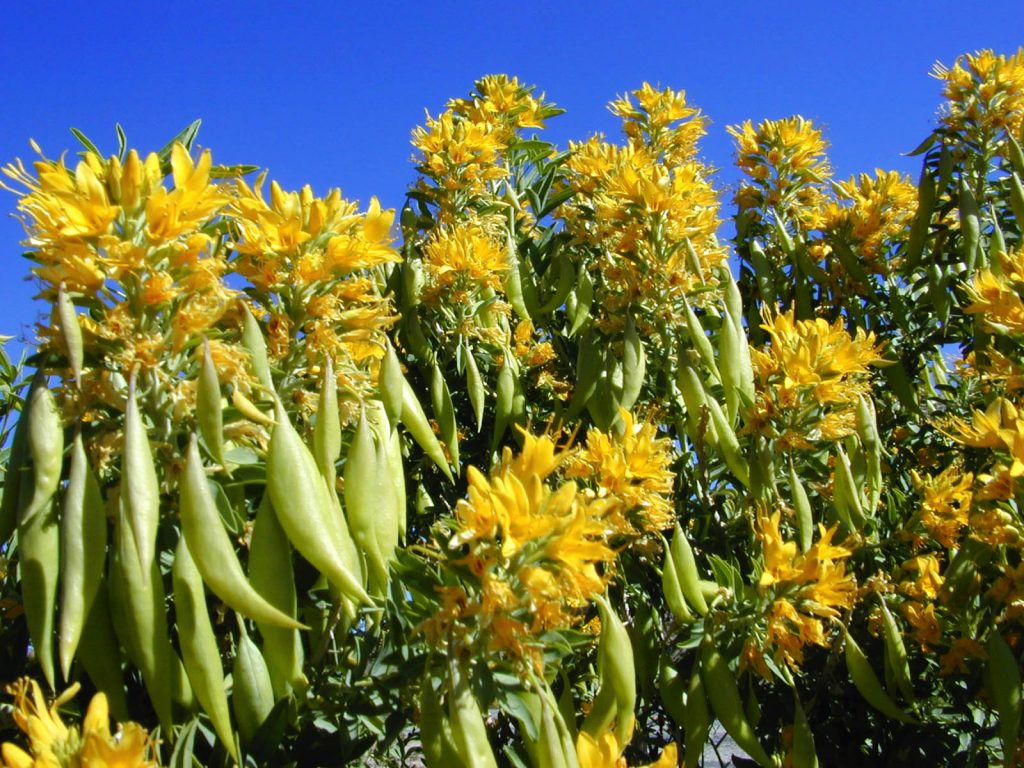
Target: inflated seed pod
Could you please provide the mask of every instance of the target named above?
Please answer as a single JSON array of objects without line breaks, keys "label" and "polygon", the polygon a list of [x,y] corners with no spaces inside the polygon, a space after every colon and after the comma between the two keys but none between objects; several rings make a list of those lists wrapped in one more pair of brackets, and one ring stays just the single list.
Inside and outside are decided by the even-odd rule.
[{"label": "inflated seed pod", "polygon": [[659,661],[658,688],[663,706],[677,726],[684,727],[685,721],[685,705],[687,681],[670,662],[663,653]]},{"label": "inflated seed pod", "polygon": [[175,611],[183,664],[195,695],[203,709],[210,718],[218,737],[234,759],[238,761],[219,648],[209,617],[202,578],[189,551],[186,539],[181,537],[177,546],[172,571]]},{"label": "inflated seed pod", "polygon": [[793,768],[818,768],[818,760],[815,748],[814,738],[802,706],[794,691],[794,714],[792,755],[793,759]]},{"label": "inflated seed pod", "polygon": [[1022,716],[1022,683],[1019,662],[1002,637],[998,629],[993,628],[985,645],[988,657],[984,673],[985,683],[999,718],[999,733],[1003,746],[1003,753],[1007,764],[1013,764],[1017,749]]},{"label": "inflated seed pod", "polygon": [[686,601],[679,583],[678,570],[669,547],[666,542],[665,551],[665,556],[662,569],[662,584],[664,599],[674,617],[680,622],[692,622],[695,618]]},{"label": "inflated seed pod", "polygon": [[495,419],[491,443],[491,451],[495,450],[499,444],[512,418],[513,401],[515,394],[515,373],[509,361],[512,353],[506,349],[505,354],[505,363],[499,372],[496,386]]},{"label": "inflated seed pod", "polygon": [[321,473],[328,487],[335,488],[336,474],[336,463],[340,457],[342,444],[341,427],[336,380],[331,357],[327,356],[324,363],[313,434],[314,456]]},{"label": "inflated seed pod", "polygon": [[869,704],[887,717],[906,723],[911,723],[915,721],[895,703],[886,692],[864,653],[845,628],[843,627],[845,639],[845,660],[849,674],[857,689]]},{"label": "inflated seed pod", "polygon": [[372,594],[384,594],[388,580],[388,570],[399,540],[399,522],[395,513],[394,505],[386,502],[392,492],[392,478],[388,475],[386,457],[364,411],[360,419],[346,458],[344,473],[344,487],[345,509],[351,535],[365,557],[368,567],[368,582]]},{"label": "inflated seed pod", "polygon": [[513,232],[509,231],[506,238],[506,268],[503,275],[504,279],[503,289],[510,305],[521,318],[530,319],[530,313],[524,298],[524,289],[515,238]]},{"label": "inflated seed pod", "polygon": [[591,335],[587,334],[581,341],[577,355],[574,391],[568,407],[567,418],[575,418],[587,405],[590,399],[594,395],[601,372],[602,359],[600,345],[595,342]]},{"label": "inflated seed pod", "polygon": [[883,637],[887,664],[892,671],[898,688],[905,701],[911,704],[914,700],[914,695],[908,657],[902,634],[884,600],[879,594],[879,599],[883,621]]},{"label": "inflated seed pod", "polygon": [[981,233],[980,214],[976,198],[963,179],[961,179],[959,190],[958,205],[960,216],[961,244],[961,254],[965,262],[968,274],[973,272],[978,264],[979,257],[981,253],[980,242]]},{"label": "inflated seed pod", "polygon": [[29,486],[31,493],[21,505],[18,517],[19,523],[26,523],[38,513],[47,508],[59,485],[63,461],[64,439],[63,428],[55,399],[47,386],[43,376],[39,373],[33,383],[29,396],[27,419],[27,439],[28,455],[31,462],[31,482]]},{"label": "inflated seed pod", "polygon": [[457,754],[471,768],[497,768],[497,764],[487,736],[486,725],[479,705],[472,691],[466,670],[462,664],[453,657],[449,658],[449,708],[448,717]]},{"label": "inflated seed pod", "polygon": [[689,303],[684,297],[683,301],[685,313],[687,333],[693,346],[697,351],[707,371],[716,382],[721,380],[712,345],[699,320]]},{"label": "inflated seed pod", "polygon": [[436,419],[440,429],[440,435],[446,446],[452,464],[458,473],[459,465],[459,446],[458,429],[453,402],[448,386],[440,367],[435,360],[432,370],[430,387],[433,408]]},{"label": "inflated seed pod", "polygon": [[258,323],[252,315],[247,305],[243,303],[243,329],[241,339],[243,346],[249,354],[253,372],[258,380],[266,390],[273,392],[273,386],[266,346],[263,333]]},{"label": "inflated seed pod", "polygon": [[77,431],[72,445],[69,475],[61,516],[61,605],[59,631],[59,655],[62,673],[66,681],[87,618],[98,593],[101,581],[96,575],[103,573],[106,557],[107,535],[106,510],[97,481],[89,466],[80,430]]},{"label": "inflated seed pod", "polygon": [[84,347],[82,333],[76,310],[66,291],[65,283],[62,281],[59,286],[56,307],[60,328],[60,335],[68,358],[68,362],[75,378],[77,387],[81,387],[81,376],[84,359]]},{"label": "inflated seed pod", "polygon": [[403,379],[402,422],[413,438],[441,470],[450,481],[454,483],[454,479],[443,451],[425,415],[417,397],[407,379]]},{"label": "inflated seed pod", "polygon": [[141,673],[155,711],[163,729],[168,733],[172,733],[173,720],[171,710],[172,680],[172,650],[168,637],[164,601],[164,589],[157,562],[153,559],[148,579],[143,577],[134,537],[126,512],[119,508],[115,526],[108,584],[112,615],[116,631],[129,657]]},{"label": "inflated seed pod", "polygon": [[772,768],[773,763],[758,740],[746,715],[736,680],[726,660],[717,649],[711,635],[706,633],[700,647],[700,670],[707,696],[714,714],[739,747],[764,768]]},{"label": "inflated seed pod", "polygon": [[396,426],[402,416],[405,393],[405,378],[401,368],[401,364],[393,345],[389,342],[386,348],[385,354],[381,361],[378,380],[378,387],[380,394],[380,398],[383,403],[390,423],[392,427]]},{"label": "inflated seed pod", "polygon": [[60,560],[60,530],[55,499],[51,496],[49,500],[29,518],[21,522],[18,527],[18,557],[22,602],[36,658],[51,689],[55,687],[53,652],[54,623]]},{"label": "inflated seed pod", "polygon": [[580,274],[576,288],[567,299],[567,309],[569,309],[568,299],[574,299],[575,307],[568,314],[570,325],[567,335],[570,338],[576,335],[585,325],[590,316],[594,298],[594,284],[588,269],[582,268]]},{"label": "inflated seed pod", "polygon": [[598,607],[601,624],[601,634],[598,646],[598,669],[600,685],[593,707],[584,720],[581,730],[599,739],[609,725],[613,725],[618,743],[624,745],[631,739],[637,695],[636,674],[632,644],[626,628],[604,596],[598,596],[595,600]]},{"label": "inflated seed pod", "polygon": [[291,629],[304,628],[301,624],[266,601],[249,583],[236,556],[234,548],[227,534],[204,471],[195,436],[189,442],[184,472],[180,482],[180,501],[179,505],[183,535],[204,581],[216,595],[235,611],[253,619]]},{"label": "inflated seed pod", "polygon": [[28,448],[28,414],[31,400],[26,399],[21,415],[16,424],[4,476],[2,501],[0,501],[0,543],[6,542],[14,532],[16,528],[22,502],[21,488],[24,483],[28,487],[32,480]]},{"label": "inflated seed pod", "polygon": [[632,409],[642,391],[646,369],[646,358],[643,343],[637,331],[633,317],[629,315],[627,319],[623,339],[623,355],[622,359],[623,377],[623,388],[620,400],[620,406],[628,411]]},{"label": "inflated seed pod", "polygon": [[156,556],[156,545],[160,511],[160,491],[151,449],[135,396],[135,377],[133,373],[130,382],[125,417],[121,473],[121,500],[134,540],[134,549],[140,565],[139,574],[144,581],[149,579]]},{"label": "inflated seed pod", "polygon": [[684,740],[684,768],[696,768],[700,763],[713,720],[710,711],[699,663],[695,662],[692,672],[686,687],[686,695],[683,714]]},{"label": "inflated seed pod", "polygon": [[813,543],[814,524],[812,511],[809,499],[805,489],[795,470],[794,464],[790,458],[789,465],[789,482],[795,513],[798,542],[802,552],[808,551]]},{"label": "inflated seed pod", "polygon": [[231,702],[240,735],[244,743],[250,743],[267,718],[274,706],[274,696],[270,678],[266,663],[259,649],[247,634],[243,620],[239,617],[238,624],[240,633],[236,645],[236,654],[232,672],[232,689]]},{"label": "inflated seed pod", "polygon": [[680,588],[689,605],[701,616],[707,615],[708,607],[701,588],[699,575],[693,551],[685,533],[677,521],[670,546],[671,561],[675,567]]},{"label": "inflated seed pod", "polygon": [[[259,594],[281,612],[294,618],[297,614],[297,597],[292,559],[291,547],[272,507],[269,494],[265,493],[257,513],[251,536],[248,563],[249,581]],[[279,699],[292,690],[305,690],[309,683],[303,672],[304,652],[301,636],[297,630],[284,628],[273,624],[256,621],[263,641],[262,650],[268,668],[275,697]]]},{"label": "inflated seed pod", "polygon": [[469,768],[469,764],[462,759],[454,740],[451,723],[431,683],[429,676],[425,676],[421,687],[418,723],[422,747],[427,768]]},{"label": "inflated seed pod", "polygon": [[199,374],[196,395],[196,415],[202,437],[215,462],[220,465],[224,466],[223,411],[220,384],[208,341],[203,339],[203,359]]},{"label": "inflated seed pod", "polygon": [[75,657],[97,689],[106,695],[111,712],[118,721],[129,720],[129,714],[122,670],[122,659],[119,642],[115,634],[111,618],[106,574],[102,572],[98,580],[99,590],[86,620]]},{"label": "inflated seed pod", "polygon": [[750,487],[749,465],[742,451],[736,434],[721,407],[715,399],[710,397],[706,399],[711,422],[714,426],[717,439],[717,448],[729,468],[740,482],[746,487]]},{"label": "inflated seed pod", "polygon": [[470,345],[466,344],[463,350],[466,368],[466,387],[476,422],[477,433],[482,429],[486,396],[486,388]]},{"label": "inflated seed pod", "polygon": [[344,518],[336,512],[337,497],[324,483],[312,455],[292,425],[282,405],[278,402],[275,425],[271,433],[267,459],[267,486],[275,512],[290,541],[301,554],[347,596],[358,603],[371,602],[359,578],[359,565],[344,556]]}]

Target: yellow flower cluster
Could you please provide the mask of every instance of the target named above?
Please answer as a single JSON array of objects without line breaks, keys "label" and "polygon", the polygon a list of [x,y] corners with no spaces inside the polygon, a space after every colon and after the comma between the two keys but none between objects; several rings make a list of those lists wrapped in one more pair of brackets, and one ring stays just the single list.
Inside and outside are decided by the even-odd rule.
[{"label": "yellow flower cluster", "polygon": [[29,739],[28,752],[12,743],[4,743],[0,748],[0,765],[9,768],[154,768],[158,765],[155,742],[145,729],[134,723],[123,724],[116,735],[110,733],[110,718],[105,694],[98,693],[91,700],[80,729],[63,723],[58,708],[74,697],[78,690],[77,683],[48,707],[37,682],[24,677],[7,689],[15,700],[13,714],[14,722]]},{"label": "yellow flower cluster", "polygon": [[965,312],[980,315],[980,319],[989,330],[1002,334],[1024,334],[1024,301],[1021,297],[1024,286],[1024,248],[1011,249],[999,257],[999,270],[988,268],[976,273],[966,287],[972,302],[965,308]]},{"label": "yellow flower cluster", "polygon": [[[576,751],[579,768],[630,768],[626,758],[620,756],[626,745],[620,745],[613,730],[609,730],[598,739],[583,731],[579,732],[576,744]],[[679,763],[678,748],[674,742],[670,742],[663,750],[656,761],[640,768],[675,768]]]},{"label": "yellow flower cluster", "polygon": [[567,470],[567,476],[590,479],[595,485],[600,498],[617,498],[621,503],[613,508],[605,519],[609,534],[632,536],[668,529],[674,524],[675,514],[672,502],[674,475],[670,468],[673,458],[670,439],[657,437],[657,425],[651,421],[636,422],[631,413],[621,409],[622,431],[605,433],[593,427],[588,431],[585,445],[573,458]]},{"label": "yellow flower cluster", "polygon": [[462,304],[479,299],[481,292],[490,291],[492,295],[501,290],[504,274],[509,268],[505,245],[499,242],[497,233],[489,232],[483,227],[484,222],[471,220],[439,228],[432,234],[423,249],[423,261],[426,279],[422,298],[427,304],[442,305],[449,303]]},{"label": "yellow flower cluster", "polygon": [[997,55],[989,49],[961,56],[949,68],[937,63],[932,74],[943,83],[943,94],[947,101],[945,113],[942,118],[943,125],[951,131],[963,133],[973,139],[997,139],[1003,130],[1018,138],[1024,123],[1024,47],[1011,56]]},{"label": "yellow flower cluster", "polygon": [[765,307],[762,327],[768,332],[770,343],[763,349],[752,349],[751,354],[757,389],[755,401],[748,415],[752,428],[779,439],[782,446],[792,448],[811,448],[817,440],[835,441],[853,433],[855,426],[855,411],[858,398],[869,393],[868,366],[881,364],[881,347],[876,343],[874,334],[858,329],[853,337],[846,331],[840,319],[831,324],[821,318],[805,321],[795,320],[794,310],[776,314]]},{"label": "yellow flower cluster", "polygon": [[797,670],[803,662],[805,645],[827,646],[829,641],[825,622],[839,617],[842,611],[852,608],[856,600],[856,584],[853,575],[846,573],[844,560],[853,553],[848,547],[831,544],[839,525],[827,530],[819,525],[819,539],[804,553],[799,552],[796,542],[784,540],[780,527],[781,513],[777,512],[770,516],[758,515],[758,533],[763,546],[764,567],[758,586],[760,593],[772,599],[767,615],[766,637],[762,650],[748,645],[746,657],[758,672],[768,680],[771,676],[758,652],[770,652],[776,661]]},{"label": "yellow flower cluster", "polygon": [[521,130],[528,128],[542,128],[546,119],[560,112],[541,97],[534,97],[532,88],[504,75],[489,75],[477,82],[474,93],[468,98],[452,100],[437,118],[428,117],[425,125],[414,130],[412,142],[418,152],[417,169],[424,177],[419,184],[419,190],[438,205],[440,220],[448,222],[477,199],[487,194],[489,184],[507,177],[508,169],[504,163],[504,155]]},{"label": "yellow flower cluster", "polygon": [[887,275],[891,267],[884,259],[884,244],[905,232],[912,222],[917,210],[917,188],[908,177],[897,172],[876,169],[875,175],[863,174],[833,185],[838,199],[824,204],[822,228],[828,235],[841,237],[864,261],[868,270]]},{"label": "yellow flower cluster", "polygon": [[974,476],[970,472],[965,473],[955,466],[950,466],[936,476],[922,476],[911,469],[911,476],[916,489],[922,498],[919,513],[920,521],[932,538],[944,547],[953,548],[958,547],[962,533],[969,523],[969,516],[972,509]]},{"label": "yellow flower cluster", "polygon": [[597,323],[606,330],[616,330],[629,307],[644,309],[636,315],[646,321],[682,321],[682,298],[718,284],[713,272],[726,259],[726,251],[714,236],[720,224],[718,196],[709,181],[711,170],[695,159],[697,140],[704,135],[706,122],[697,110],[686,104],[684,92],[658,91],[646,85],[610,104],[611,111],[623,119],[627,146],[610,145],[598,135],[583,143],[570,143],[571,154],[566,164],[568,183],[577,194],[558,210],[569,232],[581,242],[597,248],[596,267],[601,276],[599,305],[604,309]]},{"label": "yellow flower cluster", "polygon": [[823,186],[832,174],[825,153],[828,145],[819,129],[803,117],[795,116],[787,119],[763,121],[755,128],[750,121],[726,129],[736,140],[737,154],[736,163],[752,182],[741,186],[736,195],[736,202],[741,211],[756,219],[770,215],[807,231],[821,226],[821,211],[826,199]]}]

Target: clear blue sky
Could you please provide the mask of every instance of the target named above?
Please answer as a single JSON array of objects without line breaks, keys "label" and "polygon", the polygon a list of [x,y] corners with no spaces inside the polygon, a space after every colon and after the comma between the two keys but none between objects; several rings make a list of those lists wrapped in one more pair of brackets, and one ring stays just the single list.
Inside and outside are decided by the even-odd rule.
[{"label": "clear blue sky", "polygon": [[[928,74],[936,60],[950,63],[958,54],[987,47],[1010,54],[1024,42],[1024,4],[1019,0],[991,0],[983,3],[898,1],[586,2],[317,2],[71,2],[5,2],[1,51],[0,162],[33,157],[27,139],[36,138],[50,157],[76,147],[67,127],[80,127],[106,151],[115,151],[114,123],[120,121],[139,150],[155,150],[190,120],[203,118],[200,143],[213,149],[215,162],[259,164],[288,188],[310,182],[319,193],[333,185],[363,203],[376,194],[386,206],[398,207],[413,176],[409,135],[428,109],[435,115],[449,98],[464,95],[480,75],[504,71],[536,86],[569,112],[553,121],[547,135],[559,144],[600,131],[616,136],[616,123],[604,107],[610,99],[645,82],[682,89],[713,121],[703,146],[705,159],[720,168],[723,187],[734,182],[727,124],[800,114],[824,125],[838,176],[887,166],[916,174],[917,160],[902,158],[934,125],[940,87]],[[0,287],[0,333],[30,336],[37,313],[20,246],[21,228],[11,217],[15,196],[0,191],[0,245],[4,267]]]}]

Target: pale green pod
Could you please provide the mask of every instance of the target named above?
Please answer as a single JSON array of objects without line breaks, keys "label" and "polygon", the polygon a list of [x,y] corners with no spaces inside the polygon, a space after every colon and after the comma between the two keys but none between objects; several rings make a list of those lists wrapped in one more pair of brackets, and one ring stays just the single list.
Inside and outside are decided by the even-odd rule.
[{"label": "pale green pod", "polygon": [[497,763],[488,740],[485,722],[479,705],[471,689],[466,672],[460,663],[453,658],[449,660],[449,711],[448,715],[453,739],[458,755],[472,768],[497,768]]},{"label": "pale green pod", "polygon": [[814,526],[812,510],[807,493],[795,470],[792,460],[789,461],[789,482],[795,513],[798,542],[802,552],[808,551],[812,545],[813,541]]},{"label": "pale green pod", "polygon": [[55,678],[53,658],[54,623],[60,560],[60,530],[56,506],[52,497],[29,518],[18,525],[18,558],[22,599],[30,636],[36,657],[51,689],[55,689]]},{"label": "pale green pod", "polygon": [[708,372],[715,381],[721,380],[712,345],[699,320],[689,303],[684,297],[683,301],[686,320],[687,333],[694,347],[697,351]]},{"label": "pale green pod", "polygon": [[341,530],[345,518],[336,512],[337,498],[332,489],[326,487],[312,455],[292,425],[282,405],[278,402],[275,425],[271,433],[267,462],[267,487],[278,518],[289,539],[298,551],[345,594],[359,603],[369,603],[370,599],[361,583],[358,564],[346,558],[343,549],[346,532]]},{"label": "pale green pod", "polygon": [[694,554],[687,537],[680,525],[676,523],[674,532],[670,547],[671,560],[676,569],[678,581],[682,592],[688,603],[701,616],[706,615],[709,609],[702,591]]},{"label": "pale green pod", "polygon": [[984,672],[985,682],[999,719],[998,727],[1004,755],[1007,764],[1012,764],[1017,750],[1022,716],[1022,682],[1020,668],[1017,658],[1002,637],[998,629],[993,628],[985,645],[988,658]]},{"label": "pale green pod", "polygon": [[144,581],[149,579],[156,556],[156,543],[160,512],[160,496],[159,485],[150,445],[135,397],[135,378],[133,374],[130,382],[125,417],[121,474],[121,500],[134,540],[134,548],[140,564],[139,572]]},{"label": "pale green pod", "polygon": [[428,421],[416,395],[408,381],[403,378],[402,422],[413,438],[450,481],[454,483],[454,478],[443,451]]},{"label": "pale green pod", "polygon": [[486,389],[474,355],[468,344],[464,348],[464,358],[466,362],[466,386],[476,422],[477,433],[482,429],[486,396]]},{"label": "pale green pod", "polygon": [[351,534],[367,562],[370,591],[375,594],[382,594],[388,582],[388,568],[398,542],[399,533],[397,520],[383,501],[390,493],[390,479],[387,474],[383,455],[365,412],[361,416],[346,458],[344,473],[344,493],[346,514]]},{"label": "pale green pod", "polygon": [[61,602],[59,640],[59,658],[64,679],[69,679],[70,667],[102,580],[95,576],[103,572],[106,558],[107,534],[106,510],[97,481],[89,466],[80,430],[75,436],[72,446],[69,476],[61,517]]},{"label": "pale green pod", "polygon": [[398,356],[390,341],[386,346],[385,354],[381,361],[378,379],[378,389],[389,421],[393,428],[402,418],[405,379]]},{"label": "pale green pod", "polygon": [[220,384],[216,368],[210,350],[208,340],[203,340],[203,359],[199,373],[196,396],[196,415],[202,437],[213,458],[219,465],[224,466],[223,411]]},{"label": "pale green pod", "polygon": [[623,339],[623,355],[622,359],[623,379],[623,386],[620,401],[620,406],[628,411],[632,409],[642,391],[646,369],[646,358],[643,343],[637,331],[633,318],[631,314],[627,319]]},{"label": "pale green pod", "polygon": [[266,346],[262,330],[246,304],[243,303],[243,328],[241,340],[243,346],[249,354],[253,371],[257,379],[267,391],[272,392],[273,386]]},{"label": "pale green pod", "polygon": [[845,641],[845,659],[848,671],[855,686],[868,703],[883,714],[893,719],[910,724],[914,720],[902,710],[889,696],[886,692],[864,653],[843,626]]},{"label": "pale green pod", "polygon": [[440,435],[446,446],[453,465],[458,473],[459,465],[459,446],[458,429],[453,402],[448,386],[440,367],[436,361],[432,369],[430,386],[433,410],[440,430]]},{"label": "pale green pod", "polygon": [[129,714],[122,670],[121,646],[115,634],[110,613],[107,577],[101,570],[101,577],[96,579],[99,589],[85,623],[75,656],[96,688],[107,696],[111,713],[117,721],[129,720]]},{"label": "pale green pod", "polygon": [[300,629],[305,627],[263,599],[247,580],[225,528],[205,474],[194,434],[188,448],[185,468],[180,483],[180,511],[182,532],[199,571],[212,592],[234,610],[253,619],[291,629]]},{"label": "pale green pod", "polygon": [[711,709],[726,731],[744,751],[760,765],[766,768],[773,768],[773,763],[758,740],[745,712],[736,679],[726,660],[716,648],[711,635],[705,634],[700,649],[700,670],[706,694],[711,705]]},{"label": "pale green pod", "polygon": [[259,649],[249,637],[245,629],[243,620],[238,619],[240,634],[236,644],[236,654],[232,672],[232,690],[231,703],[243,742],[250,743],[272,710],[275,702],[272,686],[266,663]]},{"label": "pale green pod", "polygon": [[63,428],[56,402],[42,375],[38,374],[30,390],[27,418],[27,437],[28,453],[31,463],[31,495],[20,504],[19,523],[25,523],[45,509],[56,492],[60,481],[63,462],[64,439]]},{"label": "pale green pod", "polygon": [[717,438],[717,447],[727,465],[740,482],[749,489],[750,484],[749,473],[749,465],[745,456],[744,456],[735,432],[729,423],[721,407],[715,399],[708,397],[707,405]]},{"label": "pale green pod", "polygon": [[815,748],[814,738],[802,706],[794,691],[794,708],[793,745],[792,751],[793,759],[793,768],[818,768],[818,760]]},{"label": "pale green pod", "polygon": [[73,373],[77,386],[81,387],[81,377],[84,360],[84,346],[81,328],[75,308],[65,289],[65,285],[62,281],[59,286],[56,306],[60,328],[60,333],[67,355],[69,365]]},{"label": "pale green pod", "polygon": [[195,695],[203,709],[209,716],[219,739],[234,759],[238,761],[218,644],[209,618],[202,578],[190,553],[185,538],[180,537],[172,569],[175,610],[183,664]]},{"label": "pale green pod", "polygon": [[314,455],[321,474],[329,488],[334,488],[336,479],[336,463],[340,457],[342,444],[341,425],[338,400],[337,385],[331,357],[327,356],[324,363],[313,434]]},{"label": "pale green pod", "polygon": [[[251,536],[248,569],[250,583],[263,598],[284,614],[293,617],[297,616],[297,598],[290,544],[266,493],[257,513]],[[275,697],[279,699],[292,690],[305,690],[309,683],[303,672],[304,651],[300,634],[297,630],[284,628],[273,624],[257,621],[263,643],[262,650],[268,668]]]}]

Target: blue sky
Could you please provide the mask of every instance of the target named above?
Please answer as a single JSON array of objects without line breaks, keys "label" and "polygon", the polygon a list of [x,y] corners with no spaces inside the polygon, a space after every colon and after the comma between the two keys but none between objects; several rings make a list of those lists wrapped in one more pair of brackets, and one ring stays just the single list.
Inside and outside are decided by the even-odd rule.
[{"label": "blue sky", "polygon": [[[735,180],[727,124],[801,114],[824,126],[837,176],[884,167],[916,174],[917,160],[902,158],[934,125],[940,85],[928,75],[934,63],[985,47],[1012,54],[1024,41],[1024,3],[995,0],[971,8],[963,2],[767,2],[460,2],[375,3],[321,2],[70,2],[5,3],[0,68],[4,74],[0,115],[0,163],[33,156],[27,140],[34,137],[51,157],[77,147],[67,127],[80,127],[106,151],[115,151],[114,122],[122,123],[132,145],[145,152],[157,148],[192,119],[203,118],[199,144],[212,148],[215,162],[258,164],[288,188],[310,183],[319,193],[334,185],[363,203],[376,194],[386,206],[399,207],[413,177],[409,136],[428,109],[435,115],[449,98],[464,95],[480,75],[503,71],[535,85],[569,113],[553,120],[546,136],[560,144],[601,131],[616,136],[616,123],[604,107],[613,97],[646,82],[681,89],[713,121],[703,147],[704,158],[721,169],[718,182],[726,190]],[[10,217],[16,197],[0,191],[0,259],[0,333],[32,337],[31,325],[43,308],[32,303],[20,225]]]}]

